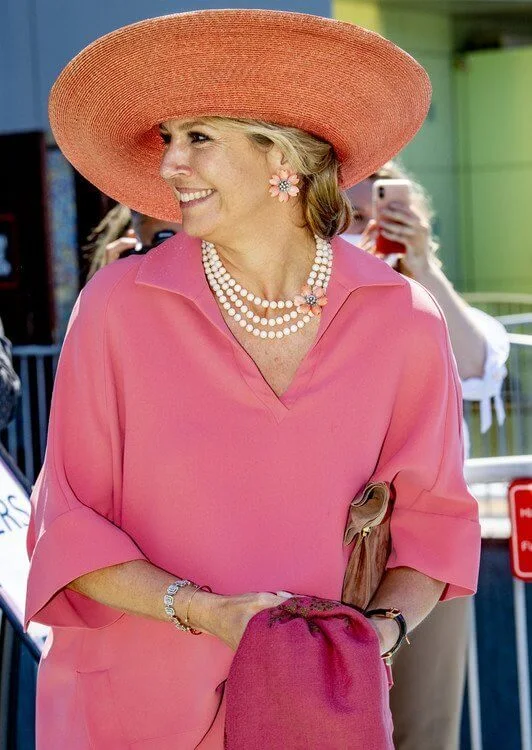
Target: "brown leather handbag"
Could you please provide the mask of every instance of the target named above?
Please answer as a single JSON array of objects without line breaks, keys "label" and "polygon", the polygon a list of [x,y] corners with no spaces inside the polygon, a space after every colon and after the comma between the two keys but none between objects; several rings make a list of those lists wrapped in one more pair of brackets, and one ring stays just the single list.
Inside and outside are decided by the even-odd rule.
[{"label": "brown leather handbag", "polygon": [[344,578],[342,597],[344,603],[366,609],[379,585],[384,574],[391,546],[390,527],[390,518],[393,504],[392,489],[388,482],[369,483],[351,502],[344,537],[344,545],[355,543],[349,558]]}]

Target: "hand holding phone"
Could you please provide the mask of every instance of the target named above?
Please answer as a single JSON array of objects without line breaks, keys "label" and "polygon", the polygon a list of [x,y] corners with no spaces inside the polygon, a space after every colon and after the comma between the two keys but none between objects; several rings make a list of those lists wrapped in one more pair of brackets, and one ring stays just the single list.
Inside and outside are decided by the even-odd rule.
[{"label": "hand holding phone", "polygon": [[[403,179],[379,179],[374,182],[372,190],[372,195],[373,215],[378,223],[380,215],[391,203],[401,203],[408,207],[411,199],[411,185],[409,180]],[[388,239],[379,232],[377,234],[375,249],[378,254],[388,256],[393,254],[404,255],[406,251],[405,246],[401,243]]]}]

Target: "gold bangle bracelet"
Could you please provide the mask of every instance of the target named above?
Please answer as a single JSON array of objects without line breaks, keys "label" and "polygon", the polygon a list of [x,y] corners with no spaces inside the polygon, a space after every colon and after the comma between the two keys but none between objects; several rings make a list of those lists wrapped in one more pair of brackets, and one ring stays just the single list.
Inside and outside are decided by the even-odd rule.
[{"label": "gold bangle bracelet", "polygon": [[184,622],[184,625],[188,628],[190,633],[194,635],[201,635],[203,631],[197,630],[193,628],[189,625],[189,615],[191,603],[194,597],[198,591],[205,591],[212,594],[212,589],[208,586],[196,586],[195,590],[192,593],[188,601],[186,611]]}]

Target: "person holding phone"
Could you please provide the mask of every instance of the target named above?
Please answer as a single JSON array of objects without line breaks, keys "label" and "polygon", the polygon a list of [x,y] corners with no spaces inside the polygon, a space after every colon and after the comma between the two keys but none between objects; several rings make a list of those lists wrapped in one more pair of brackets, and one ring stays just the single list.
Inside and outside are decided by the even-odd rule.
[{"label": "person holding phone", "polygon": [[131,210],[126,206],[119,203],[109,211],[91,233],[84,248],[84,255],[90,263],[87,281],[91,279],[98,270],[120,258],[124,258],[134,253],[145,253],[181,230],[181,225],[176,222],[163,221]]},{"label": "person holding phone", "polygon": [[[505,363],[509,353],[508,336],[503,326],[490,316],[466,303],[446,276],[437,254],[439,246],[431,228],[433,214],[428,196],[423,187],[395,162],[390,162],[373,175],[347,191],[353,207],[353,219],[345,238],[352,243],[381,258],[401,273],[417,281],[429,290],[445,314],[460,377],[464,399],[480,402],[482,432],[487,431],[492,423],[492,401],[500,425],[504,420],[501,390],[506,373]],[[462,598],[440,604],[412,635],[411,648],[400,653],[394,664],[394,686],[391,693],[391,705],[394,722],[394,740],[397,750],[457,750],[465,680],[468,626],[468,602]],[[465,458],[469,452],[468,426],[464,423]]]}]

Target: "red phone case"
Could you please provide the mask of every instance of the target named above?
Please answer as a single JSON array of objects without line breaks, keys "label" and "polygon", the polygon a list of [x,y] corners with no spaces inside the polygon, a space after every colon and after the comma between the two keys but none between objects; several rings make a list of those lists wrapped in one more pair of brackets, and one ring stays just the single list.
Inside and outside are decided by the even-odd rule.
[{"label": "red phone case", "polygon": [[[375,192],[373,197],[374,209],[374,214],[377,218],[380,211],[389,203],[395,201],[409,204],[410,197],[410,185],[408,180],[378,180],[374,185]],[[404,255],[406,251],[405,247],[402,243],[390,240],[378,233],[375,246],[376,252],[382,255],[400,254]],[[386,197],[379,198],[376,194],[380,185],[386,190]]]},{"label": "red phone case", "polygon": [[375,247],[376,248],[376,252],[383,255],[400,254],[405,255],[405,246],[401,243],[394,241],[382,236],[379,232],[377,235]]}]

